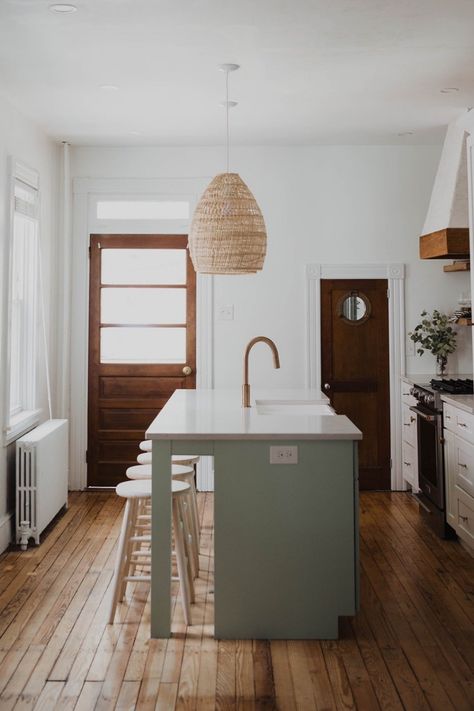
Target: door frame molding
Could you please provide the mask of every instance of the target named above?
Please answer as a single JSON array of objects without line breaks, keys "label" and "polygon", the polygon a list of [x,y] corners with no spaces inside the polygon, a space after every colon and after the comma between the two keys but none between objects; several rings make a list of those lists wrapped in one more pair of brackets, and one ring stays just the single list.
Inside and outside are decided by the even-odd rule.
[{"label": "door frame molding", "polygon": [[[172,233],[181,234],[189,232],[189,223],[176,220],[176,225],[158,223],[143,225],[139,221],[101,224],[93,218],[93,207],[98,197],[117,197],[136,199],[156,198],[169,199],[189,199],[191,216],[198,200],[211,178],[207,176],[198,178],[115,179],[99,178],[76,178],[73,182],[72,259],[71,292],[71,318],[70,369],[71,377],[68,392],[59,394],[60,400],[68,402],[70,425],[70,468],[69,489],[82,491],[87,485],[87,464],[85,458],[87,446],[88,335],[89,307],[89,249],[90,233],[125,233],[148,234]],[[198,274],[196,288],[196,321],[197,388],[212,388],[214,380],[214,335],[213,326],[214,294],[213,277]],[[202,490],[213,485],[212,458],[203,459],[198,473]]]},{"label": "door frame molding", "polygon": [[405,265],[401,263],[357,264],[324,264],[312,263],[306,265],[306,386],[321,391],[321,279],[387,279],[389,294],[388,304],[389,324],[390,407],[391,486],[392,490],[406,490],[406,485],[403,480],[401,461],[401,378],[405,373]]}]

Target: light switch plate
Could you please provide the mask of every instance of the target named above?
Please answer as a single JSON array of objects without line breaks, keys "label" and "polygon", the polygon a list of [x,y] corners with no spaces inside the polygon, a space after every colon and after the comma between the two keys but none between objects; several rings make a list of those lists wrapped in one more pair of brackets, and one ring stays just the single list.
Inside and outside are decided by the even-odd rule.
[{"label": "light switch plate", "polygon": [[270,464],[298,464],[298,446],[270,446]]},{"label": "light switch plate", "polygon": [[230,321],[234,320],[234,305],[222,305],[217,308],[217,319],[220,321]]}]

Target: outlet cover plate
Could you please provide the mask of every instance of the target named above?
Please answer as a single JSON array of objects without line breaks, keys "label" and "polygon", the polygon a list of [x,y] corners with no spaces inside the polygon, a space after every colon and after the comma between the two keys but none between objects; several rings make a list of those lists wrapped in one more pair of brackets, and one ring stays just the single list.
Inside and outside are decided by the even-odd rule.
[{"label": "outlet cover plate", "polygon": [[298,446],[270,446],[270,464],[298,464]]},{"label": "outlet cover plate", "polygon": [[234,306],[231,304],[228,305],[222,305],[217,308],[217,319],[220,321],[234,321]]}]

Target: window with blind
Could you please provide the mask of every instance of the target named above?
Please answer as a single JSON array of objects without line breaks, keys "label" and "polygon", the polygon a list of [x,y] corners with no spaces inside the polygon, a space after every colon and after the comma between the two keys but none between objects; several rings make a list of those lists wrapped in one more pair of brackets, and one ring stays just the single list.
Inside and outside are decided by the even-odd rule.
[{"label": "window with blind", "polygon": [[6,416],[6,441],[10,441],[35,424],[38,418],[36,391],[37,335],[38,273],[39,193],[39,178],[36,172],[18,163],[12,163],[12,215],[10,235],[10,265],[8,291],[8,335],[7,382],[8,404]]}]

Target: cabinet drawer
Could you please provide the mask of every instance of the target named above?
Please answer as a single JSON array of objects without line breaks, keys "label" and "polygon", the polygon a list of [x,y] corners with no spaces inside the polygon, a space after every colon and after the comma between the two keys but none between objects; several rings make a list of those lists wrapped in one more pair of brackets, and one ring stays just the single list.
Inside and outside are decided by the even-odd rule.
[{"label": "cabinet drawer", "polygon": [[470,496],[474,496],[474,445],[465,442],[457,436],[455,436],[454,462],[455,482],[457,486],[467,492]]},{"label": "cabinet drawer", "polygon": [[412,385],[409,384],[402,381],[401,386],[401,398],[403,403],[409,406],[412,406],[416,404],[416,398],[411,395],[410,392]]},{"label": "cabinet drawer", "polygon": [[448,429],[469,442],[474,443],[474,417],[473,415],[444,402],[443,413],[444,426]]},{"label": "cabinet drawer", "polygon": [[417,492],[418,490],[418,472],[417,449],[405,441],[402,444],[402,472],[404,480],[408,482]]},{"label": "cabinet drawer", "polygon": [[417,417],[406,404],[402,404],[402,439],[413,447],[417,448]]},{"label": "cabinet drawer", "polygon": [[457,500],[456,515],[456,531],[458,534],[469,546],[474,548],[474,498],[470,496],[456,486],[456,496]]}]

